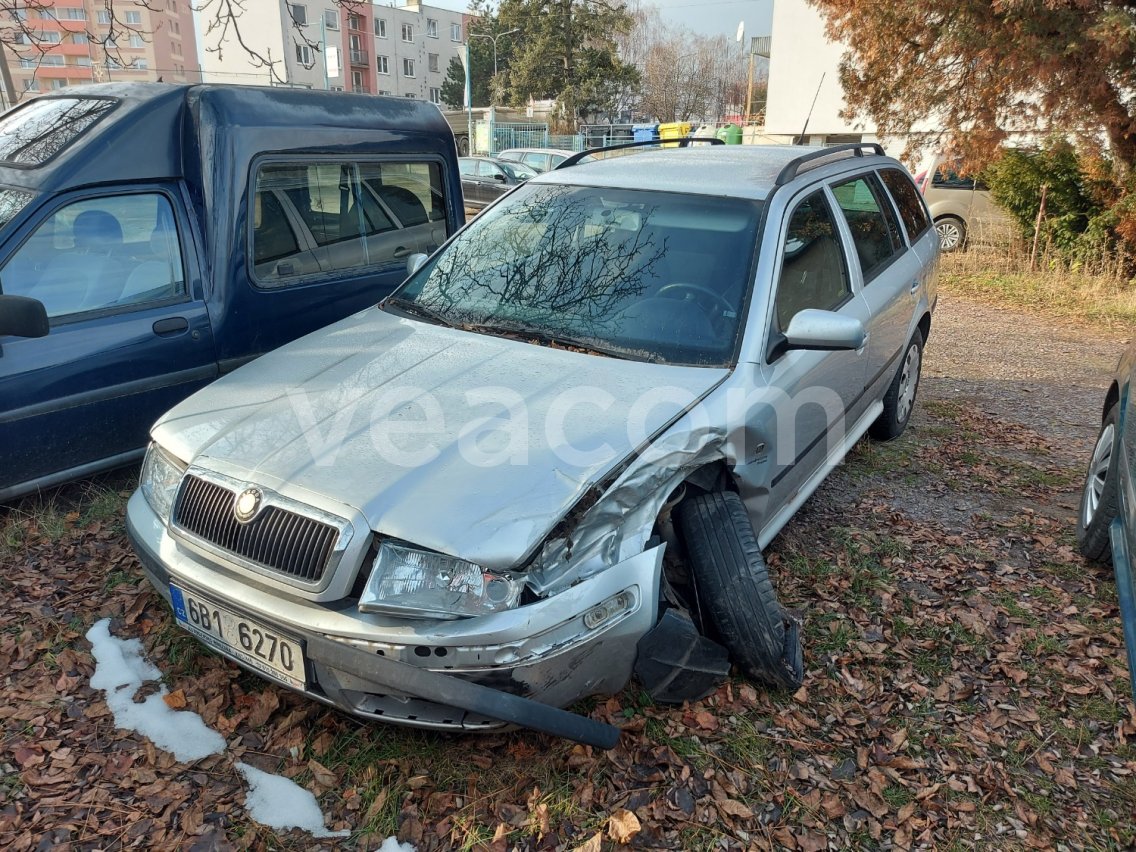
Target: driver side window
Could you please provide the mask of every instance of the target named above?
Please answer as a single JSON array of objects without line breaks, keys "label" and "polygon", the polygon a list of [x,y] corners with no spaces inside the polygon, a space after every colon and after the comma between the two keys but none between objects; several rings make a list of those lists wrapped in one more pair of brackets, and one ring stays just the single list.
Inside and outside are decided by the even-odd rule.
[{"label": "driver side window", "polygon": [[4,293],[27,296],[41,301],[52,318],[106,309],[125,308],[186,294],[184,268],[173,210],[167,197],[157,193],[141,193],[86,199],[64,206],[45,220],[0,270],[0,284]]},{"label": "driver side window", "polygon": [[795,314],[806,308],[833,310],[839,307],[851,294],[846,262],[833,215],[823,191],[819,189],[800,202],[791,215],[783,248],[782,264],[775,305],[778,329],[784,332]]}]

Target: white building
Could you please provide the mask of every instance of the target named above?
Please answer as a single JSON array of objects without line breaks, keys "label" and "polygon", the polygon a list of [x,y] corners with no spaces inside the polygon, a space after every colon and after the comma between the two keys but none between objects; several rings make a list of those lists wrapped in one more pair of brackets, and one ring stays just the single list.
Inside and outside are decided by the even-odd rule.
[{"label": "white building", "polygon": [[848,142],[877,141],[874,125],[867,118],[849,122],[839,116],[845,105],[838,67],[845,48],[842,44],[829,41],[824,32],[824,20],[819,11],[802,0],[774,0],[766,117],[764,134],[769,142],[794,142],[804,131],[806,144],[834,144]]},{"label": "white building", "polygon": [[[217,46],[208,35],[203,37],[202,70],[205,81],[299,86],[418,98],[441,103],[441,89],[451,59],[463,50],[471,15],[412,2],[384,5],[367,2],[339,7],[331,0],[247,0],[240,22],[241,36],[249,50],[243,48],[231,34],[221,45],[221,55],[208,49]],[[258,68],[250,50],[273,64],[274,76],[264,67]]]}]

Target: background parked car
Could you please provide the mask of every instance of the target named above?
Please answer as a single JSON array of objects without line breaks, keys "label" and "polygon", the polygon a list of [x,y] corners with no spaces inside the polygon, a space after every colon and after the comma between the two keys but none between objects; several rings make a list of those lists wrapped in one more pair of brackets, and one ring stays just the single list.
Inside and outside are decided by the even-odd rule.
[{"label": "background parked car", "polygon": [[1132,561],[1136,548],[1136,468],[1132,465],[1136,457],[1136,397],[1132,395],[1134,372],[1136,368],[1136,344],[1132,344],[1122,358],[1104,401],[1101,428],[1089,464],[1077,521],[1077,540],[1081,554],[1094,561],[1107,562],[1111,558],[1116,578],[1121,617],[1123,624],[1133,698],[1136,700],[1136,564]]},{"label": "background parked car", "polygon": [[467,207],[483,207],[495,200],[518,184],[535,176],[536,172],[520,163],[503,161],[498,159],[478,157],[466,157],[459,160],[463,193]]},{"label": "background parked car", "polygon": [[939,167],[933,173],[929,182],[924,171],[914,178],[922,190],[940,239],[940,249],[945,252],[965,250],[969,236],[985,229],[1001,229],[1009,226],[1009,217],[993,200],[986,185],[974,177],[961,175],[948,168]]},{"label": "background parked car", "polygon": [[499,159],[521,162],[537,172],[545,172],[555,168],[577,152],[564,149],[544,148],[514,148],[501,151],[498,155]]}]

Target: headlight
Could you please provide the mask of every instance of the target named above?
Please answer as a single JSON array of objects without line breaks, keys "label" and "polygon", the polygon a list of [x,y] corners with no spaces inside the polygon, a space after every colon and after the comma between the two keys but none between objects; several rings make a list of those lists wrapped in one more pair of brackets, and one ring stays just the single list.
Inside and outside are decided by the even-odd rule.
[{"label": "headlight", "polygon": [[358,604],[360,611],[405,616],[451,619],[489,614],[509,609],[516,605],[524,585],[523,580],[502,574],[488,572],[473,563],[445,555],[384,542],[380,546],[374,565]]},{"label": "headlight", "polygon": [[168,454],[155,443],[151,443],[147,451],[141,474],[140,488],[148,504],[164,523],[168,522],[174,498],[186,466]]}]

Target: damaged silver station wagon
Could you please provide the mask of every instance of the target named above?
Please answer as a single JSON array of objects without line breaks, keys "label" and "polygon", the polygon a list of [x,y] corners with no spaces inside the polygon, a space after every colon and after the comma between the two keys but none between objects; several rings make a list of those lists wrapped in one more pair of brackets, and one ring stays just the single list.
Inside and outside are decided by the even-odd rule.
[{"label": "damaged silver station wagon", "polygon": [[[431,255],[411,258],[407,281],[381,304],[261,357],[179,404],[154,426],[140,486],[129,502],[128,531],[152,583],[170,601],[179,623],[217,651],[266,677],[359,716],[434,729],[479,730],[521,725],[608,747],[619,731],[562,709],[584,696],[619,691],[634,674],[658,701],[681,701],[706,695],[737,665],[745,675],[774,688],[794,688],[804,677],[798,623],[778,602],[760,552],[863,433],[894,439],[910,418],[934,302],[939,242],[921,197],[904,168],[873,145],[830,147],[693,146],[566,164],[517,187]],[[356,208],[339,198],[340,217]]]}]

